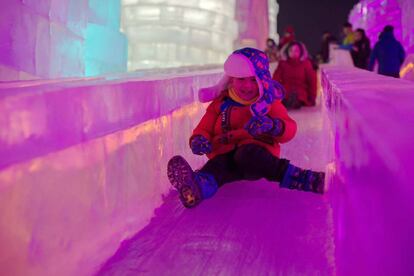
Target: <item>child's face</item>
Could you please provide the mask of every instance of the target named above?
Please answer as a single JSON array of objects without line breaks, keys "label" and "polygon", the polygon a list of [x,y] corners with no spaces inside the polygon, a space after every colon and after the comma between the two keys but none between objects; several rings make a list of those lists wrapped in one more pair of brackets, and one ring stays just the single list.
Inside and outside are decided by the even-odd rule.
[{"label": "child's face", "polygon": [[244,100],[249,101],[253,99],[259,95],[259,87],[257,83],[256,79],[253,75],[252,77],[238,78],[232,78],[232,86],[235,90],[237,94],[240,98]]},{"label": "child's face", "polygon": [[293,59],[299,59],[301,54],[301,53],[300,49],[298,45],[294,45],[290,47],[289,52],[289,54],[288,52],[290,58]]}]

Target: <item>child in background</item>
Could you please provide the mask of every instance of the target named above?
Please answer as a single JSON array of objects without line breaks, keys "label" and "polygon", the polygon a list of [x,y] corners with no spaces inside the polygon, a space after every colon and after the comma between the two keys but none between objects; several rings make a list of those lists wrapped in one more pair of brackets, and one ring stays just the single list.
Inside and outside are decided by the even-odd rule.
[{"label": "child in background", "polygon": [[352,23],[347,22],[343,24],[343,38],[342,43],[339,48],[341,49],[348,50],[350,51],[352,48],[355,41],[355,40]]},{"label": "child in background", "polygon": [[205,199],[212,197],[216,192],[218,188],[227,183],[239,180],[254,180],[265,178],[271,181],[280,182],[281,187],[320,193],[324,193],[324,173],[304,170],[291,164],[289,160],[279,158],[280,152],[280,143],[284,143],[292,139],[296,132],[296,122],[288,116],[286,109],[281,103],[283,96],[283,87],[271,79],[269,71],[269,62],[264,52],[251,48],[243,48],[234,52],[227,59],[224,65],[225,75],[218,86],[205,89],[201,92],[212,92],[211,98],[200,97],[201,100],[213,100],[202,119],[194,130],[189,142],[192,153],[199,155],[206,154],[209,160],[201,169],[194,171],[182,156],[175,156],[168,162],[168,177],[172,185],[178,190],[180,199],[185,207],[189,208],[195,206]]},{"label": "child in background", "polygon": [[298,109],[304,106],[313,106],[316,104],[317,88],[317,75],[308,57],[306,48],[304,44],[300,42],[296,41],[289,43],[283,51],[283,56],[279,63],[277,68],[273,75],[273,79],[283,85],[286,90],[285,98],[282,101],[286,108],[291,109]]}]

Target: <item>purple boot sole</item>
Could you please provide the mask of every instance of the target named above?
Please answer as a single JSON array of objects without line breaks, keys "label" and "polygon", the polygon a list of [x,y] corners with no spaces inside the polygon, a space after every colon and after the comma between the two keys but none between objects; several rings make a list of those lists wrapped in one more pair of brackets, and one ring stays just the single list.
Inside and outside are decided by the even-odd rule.
[{"label": "purple boot sole", "polygon": [[179,197],[182,203],[186,208],[190,208],[194,207],[200,203],[202,199],[200,190],[195,180],[195,176],[194,172],[191,167],[188,163],[183,157],[179,156],[175,156],[169,160],[167,168],[167,173],[169,180],[171,184],[179,193]]}]

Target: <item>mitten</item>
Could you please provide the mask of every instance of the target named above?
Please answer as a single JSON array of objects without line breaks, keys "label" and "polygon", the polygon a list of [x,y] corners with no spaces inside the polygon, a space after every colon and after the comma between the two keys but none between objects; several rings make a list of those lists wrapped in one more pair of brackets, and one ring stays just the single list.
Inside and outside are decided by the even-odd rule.
[{"label": "mitten", "polygon": [[193,153],[197,155],[201,155],[209,153],[211,153],[212,149],[212,146],[208,139],[201,135],[197,135],[193,137],[192,137],[190,141],[190,147]]}]

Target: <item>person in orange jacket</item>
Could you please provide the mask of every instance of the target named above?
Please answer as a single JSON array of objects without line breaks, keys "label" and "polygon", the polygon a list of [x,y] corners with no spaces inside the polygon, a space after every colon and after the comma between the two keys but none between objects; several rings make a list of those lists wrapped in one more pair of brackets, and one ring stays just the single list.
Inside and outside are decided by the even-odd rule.
[{"label": "person in orange jacket", "polygon": [[291,164],[289,160],[280,158],[280,143],[288,142],[295,136],[297,128],[296,123],[288,114],[286,109],[281,102],[284,92],[283,87],[271,79],[268,59],[262,51],[252,48],[244,48],[235,51],[228,57],[224,65],[225,74],[218,85],[200,90],[200,101],[207,101],[212,100],[200,122],[194,130],[189,142],[190,147],[193,153],[199,155],[206,154],[209,160],[201,169],[194,171],[182,156],[174,156],[168,163],[168,177],[173,187],[177,189],[181,200],[184,206],[190,208],[195,206],[205,199],[212,197],[216,192],[218,188],[226,183],[241,180],[255,180],[263,178],[273,181],[280,182],[280,187],[323,193],[324,189],[324,173],[304,170]]}]

